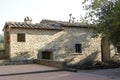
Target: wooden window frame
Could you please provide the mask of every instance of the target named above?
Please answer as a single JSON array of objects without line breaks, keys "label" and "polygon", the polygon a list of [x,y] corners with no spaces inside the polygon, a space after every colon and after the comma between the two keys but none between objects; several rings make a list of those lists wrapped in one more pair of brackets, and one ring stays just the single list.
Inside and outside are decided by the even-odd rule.
[{"label": "wooden window frame", "polygon": [[25,33],[18,33],[17,36],[17,42],[25,42],[26,40],[26,38]]}]

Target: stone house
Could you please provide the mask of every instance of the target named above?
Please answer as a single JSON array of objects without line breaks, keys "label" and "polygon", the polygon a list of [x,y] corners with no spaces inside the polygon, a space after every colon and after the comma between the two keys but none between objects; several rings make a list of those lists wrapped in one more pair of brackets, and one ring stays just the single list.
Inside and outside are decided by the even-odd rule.
[{"label": "stone house", "polygon": [[27,16],[24,20],[24,22],[6,22],[3,29],[4,33],[5,50],[9,59],[14,60],[20,60],[39,59],[44,59],[58,61],[65,61],[71,64],[77,63],[80,62],[82,63],[86,61],[95,60],[101,60],[101,38],[91,38],[91,37],[93,34],[93,30],[91,29],[86,25],[78,23],[72,23],[60,21],[44,20],[43,20],[39,23],[34,24],[32,23],[32,19],[28,17]]}]

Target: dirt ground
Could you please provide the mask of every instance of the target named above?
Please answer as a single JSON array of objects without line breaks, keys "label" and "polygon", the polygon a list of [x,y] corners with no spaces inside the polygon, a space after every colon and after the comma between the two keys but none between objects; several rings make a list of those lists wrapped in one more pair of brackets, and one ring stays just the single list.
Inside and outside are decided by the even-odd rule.
[{"label": "dirt ground", "polygon": [[79,70],[79,73],[84,73],[97,75],[107,77],[113,80],[120,80],[120,68],[115,68],[113,69],[105,69],[91,70]]},{"label": "dirt ground", "polygon": [[[120,80],[120,68],[116,69],[112,69],[96,70],[81,70],[78,72],[61,71],[54,71],[53,70],[55,70],[59,68],[55,68],[41,65],[32,64],[28,64],[26,65],[12,65],[4,66],[0,66],[0,80]],[[31,72],[42,71],[48,71],[50,70],[52,71],[54,72],[43,72],[33,73]],[[27,74],[24,74],[25,73]],[[10,75],[11,74],[13,75]]]}]

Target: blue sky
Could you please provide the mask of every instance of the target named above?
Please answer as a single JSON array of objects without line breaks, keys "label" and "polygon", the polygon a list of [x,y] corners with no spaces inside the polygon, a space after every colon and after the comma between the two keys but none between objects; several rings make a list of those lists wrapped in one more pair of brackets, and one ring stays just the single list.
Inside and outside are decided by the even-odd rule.
[{"label": "blue sky", "polygon": [[69,15],[71,12],[73,16],[77,18],[75,19],[78,20],[80,19],[80,15],[84,15],[84,12],[82,8],[82,4],[83,0],[0,0],[0,33],[2,33],[2,29],[6,21],[13,21],[22,22],[24,21],[24,17],[26,16],[30,16],[32,18],[33,22],[34,23],[38,23],[43,19],[59,20],[64,21],[68,21],[69,19]]}]

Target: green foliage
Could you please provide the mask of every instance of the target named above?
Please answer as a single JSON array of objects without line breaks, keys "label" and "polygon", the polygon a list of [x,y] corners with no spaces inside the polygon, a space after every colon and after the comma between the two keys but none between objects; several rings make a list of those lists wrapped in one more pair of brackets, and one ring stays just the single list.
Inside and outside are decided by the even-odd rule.
[{"label": "green foliage", "polygon": [[4,48],[4,38],[2,34],[0,34],[0,50],[3,50]]},{"label": "green foliage", "polygon": [[114,3],[113,1],[99,0],[92,0],[88,1],[90,0],[85,0],[84,4],[88,2],[89,2],[88,8],[85,10],[88,10],[88,13],[87,18],[91,20],[89,21],[96,26],[93,27],[97,28],[95,30],[95,35],[100,34],[103,36],[106,36],[109,40],[111,42],[115,45],[119,42],[120,42],[120,0],[114,0]]}]

